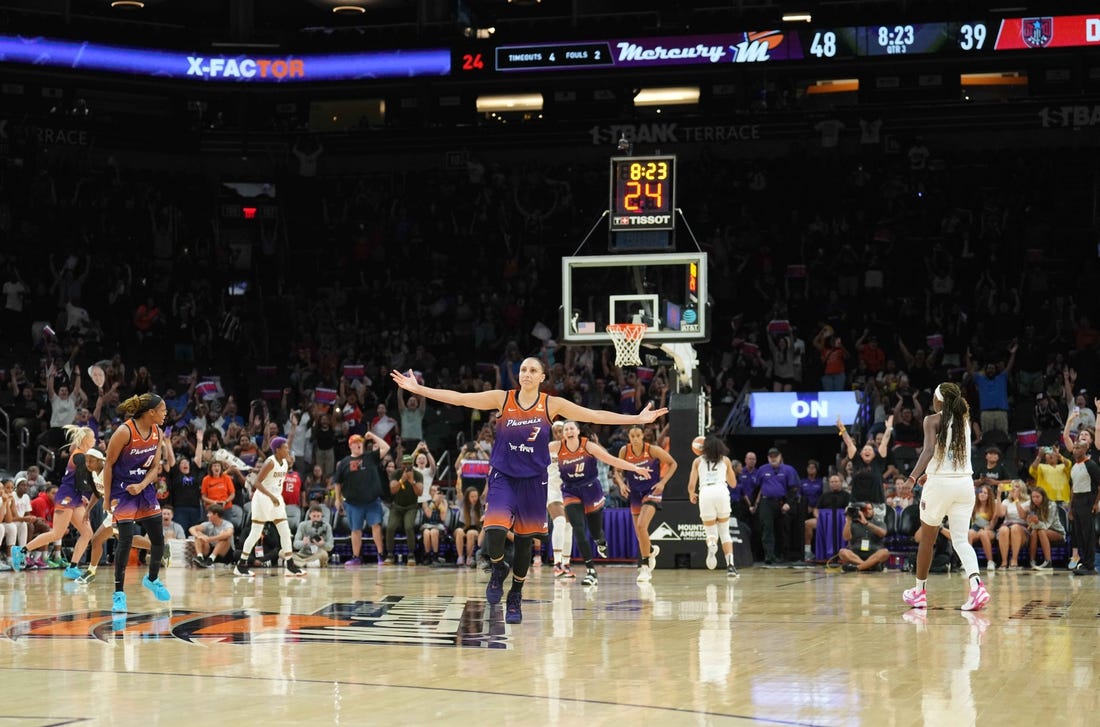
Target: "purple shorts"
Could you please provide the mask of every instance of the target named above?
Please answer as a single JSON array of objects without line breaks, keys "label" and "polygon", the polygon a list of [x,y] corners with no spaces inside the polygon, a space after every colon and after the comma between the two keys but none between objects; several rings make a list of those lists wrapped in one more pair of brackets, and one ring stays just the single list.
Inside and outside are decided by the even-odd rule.
[{"label": "purple shorts", "polygon": [[111,500],[110,504],[115,523],[130,521],[140,521],[160,514],[161,508],[156,496],[156,487],[150,484],[135,497],[124,490]]},{"label": "purple shorts", "polygon": [[605,495],[601,484],[597,479],[581,483],[563,483],[562,490],[564,505],[577,504],[582,504],[586,514],[597,511],[605,505]]},{"label": "purple shorts", "polygon": [[544,475],[532,478],[512,478],[494,469],[488,478],[483,528],[499,528],[510,529],[517,535],[544,535],[547,531],[546,501],[547,497],[547,477]]},{"label": "purple shorts", "polygon": [[637,488],[633,483],[630,483],[629,496],[629,502],[632,515],[635,516],[640,515],[642,504],[649,504],[659,509],[662,499],[662,494],[654,494],[654,485],[647,483]]},{"label": "purple shorts", "polygon": [[61,484],[58,488],[55,498],[55,509],[74,509],[86,506],[90,499],[90,493],[78,493],[71,485]]}]

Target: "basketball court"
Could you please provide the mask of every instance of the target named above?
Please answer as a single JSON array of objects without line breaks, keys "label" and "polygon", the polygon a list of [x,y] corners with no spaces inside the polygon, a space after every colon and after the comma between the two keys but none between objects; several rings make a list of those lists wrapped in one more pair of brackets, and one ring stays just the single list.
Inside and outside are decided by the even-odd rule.
[{"label": "basketball court", "polygon": [[964,596],[961,576],[931,576],[929,612],[908,611],[899,598],[913,576],[896,571],[857,576],[815,568],[751,568],[730,582],[721,571],[657,570],[651,586],[635,584],[633,566],[601,566],[598,588],[554,581],[548,567],[534,570],[525,591],[524,623],[510,627],[484,603],[484,584],[470,569],[374,567],[312,569],[304,581],[261,570],[255,580],[234,578],[228,570],[166,569],[164,577],[173,594],[171,609],[162,609],[138,584],[139,570],[129,573],[130,612],[120,619],[110,613],[112,583],[106,578],[68,593],[58,571],[5,574],[0,580],[2,703],[0,725],[196,724],[256,721],[272,724],[442,724],[473,719],[483,723],[573,725],[974,725],[1038,723],[1056,704],[1066,726],[1095,723],[1100,579],[1023,571],[994,574],[989,580],[993,601],[988,610],[969,616],[956,609]]}]

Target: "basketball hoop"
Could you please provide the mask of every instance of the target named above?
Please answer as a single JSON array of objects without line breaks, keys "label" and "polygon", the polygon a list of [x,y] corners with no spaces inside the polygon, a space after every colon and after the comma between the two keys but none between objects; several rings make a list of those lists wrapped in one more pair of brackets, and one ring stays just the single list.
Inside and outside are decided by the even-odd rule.
[{"label": "basketball hoop", "polygon": [[607,324],[606,329],[615,347],[616,353],[616,365],[620,367],[627,366],[639,366],[643,363],[640,358],[640,345],[646,328],[644,324],[629,323]]}]

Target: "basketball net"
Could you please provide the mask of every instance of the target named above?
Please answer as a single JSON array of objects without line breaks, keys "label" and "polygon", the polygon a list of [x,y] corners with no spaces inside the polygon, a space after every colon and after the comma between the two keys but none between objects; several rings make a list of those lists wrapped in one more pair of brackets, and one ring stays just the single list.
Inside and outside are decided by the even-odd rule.
[{"label": "basketball net", "polygon": [[627,366],[639,366],[643,363],[640,358],[640,345],[646,328],[644,324],[629,323],[607,324],[606,329],[615,347],[616,353],[616,365],[620,367]]}]

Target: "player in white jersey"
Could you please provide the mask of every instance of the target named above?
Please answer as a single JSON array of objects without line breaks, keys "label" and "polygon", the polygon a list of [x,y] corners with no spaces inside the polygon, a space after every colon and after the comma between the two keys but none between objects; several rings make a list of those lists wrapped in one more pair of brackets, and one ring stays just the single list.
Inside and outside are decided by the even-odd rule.
[{"label": "player in white jersey", "polygon": [[690,501],[699,505],[701,519],[706,533],[707,547],[706,567],[713,570],[717,564],[716,554],[718,542],[721,542],[727,565],[727,575],[731,578],[740,577],[735,567],[729,524],[731,512],[730,491],[736,488],[736,476],[728,456],[728,450],[722,440],[714,435],[708,435],[703,446],[703,455],[697,457],[692,466],[687,487]]},{"label": "player in white jersey", "polygon": [[283,482],[290,465],[289,441],[282,437],[276,437],[271,440],[272,455],[265,460],[257,476],[251,502],[251,529],[242,547],[240,558],[234,569],[234,575],[249,577],[253,576],[249,568],[253,550],[262,537],[265,526],[268,522],[274,523],[278,532],[280,541],[280,555],[284,561],[287,576],[305,576],[305,572],[293,561],[293,540],[287,520],[286,506],[282,498]]},{"label": "player in white jersey", "polygon": [[967,536],[975,499],[970,456],[971,446],[969,407],[958,385],[946,381],[937,387],[933,399],[933,413],[924,419],[924,446],[908,480],[916,483],[924,473],[926,479],[920,502],[921,536],[916,565],[916,586],[903,592],[903,602],[914,608],[927,608],[926,581],[932,558],[932,547],[943,519],[947,517],[953,545],[969,580],[969,597],[961,608],[965,611],[978,611],[988,604],[990,596],[980,578],[976,554]]}]

